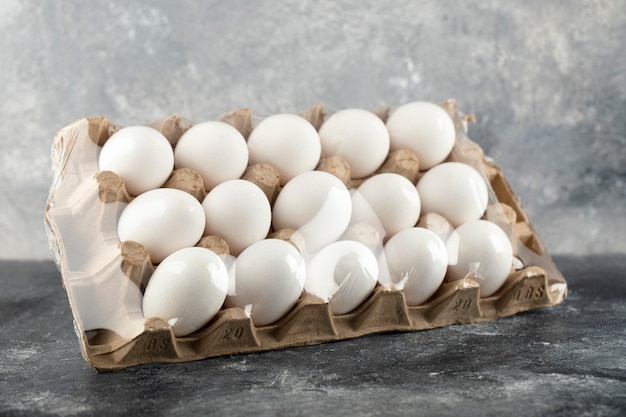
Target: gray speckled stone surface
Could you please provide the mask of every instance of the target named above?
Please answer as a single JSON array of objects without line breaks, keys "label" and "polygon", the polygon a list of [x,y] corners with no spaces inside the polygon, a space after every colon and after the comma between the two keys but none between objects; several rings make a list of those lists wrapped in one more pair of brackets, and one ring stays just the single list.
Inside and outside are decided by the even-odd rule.
[{"label": "gray speckled stone surface", "polygon": [[252,107],[260,116],[280,112],[297,112],[322,101],[332,110],[348,107],[372,108],[382,104],[397,105],[417,99],[435,101],[456,97],[462,110],[478,117],[469,134],[501,165],[552,253],[626,253],[626,42],[626,1],[618,0],[454,1],[241,1],[223,2],[110,0],[98,2],[71,1],[3,0],[0,4],[0,75],[2,128],[0,132],[0,258],[39,259],[50,256],[41,217],[51,177],[48,153],[54,132],[74,120],[87,115],[105,115],[121,125],[145,123],[175,113],[200,122],[239,107]]},{"label": "gray speckled stone surface", "polygon": [[0,281],[5,288],[0,293],[0,314],[4,321],[0,331],[0,416],[62,416],[105,415],[109,416],[206,415],[250,416],[255,415],[316,416],[325,415],[368,416],[379,415],[494,416],[515,415],[542,416],[624,416],[626,412],[626,257],[614,256],[558,257],[554,259],[570,285],[569,299],[554,308],[536,310],[488,323],[451,326],[427,331],[373,335],[345,341],[247,355],[227,356],[189,363],[140,366],[113,373],[95,374],[81,357],[78,341],[72,330],[71,315],[59,274],[52,262],[30,262],[0,261]]}]

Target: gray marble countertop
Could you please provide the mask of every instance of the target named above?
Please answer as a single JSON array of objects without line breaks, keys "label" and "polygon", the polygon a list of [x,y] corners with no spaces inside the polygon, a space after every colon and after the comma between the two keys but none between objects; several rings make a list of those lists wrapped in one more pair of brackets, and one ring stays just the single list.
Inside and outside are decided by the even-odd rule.
[{"label": "gray marble countertop", "polygon": [[93,371],[81,357],[78,341],[73,331],[71,314],[59,274],[52,262],[0,261],[0,312],[4,322],[0,330],[0,416],[151,415],[320,415],[479,415],[622,416],[626,414],[626,260],[623,256],[559,257],[555,260],[570,286],[568,299],[559,306],[529,312],[487,323],[451,326],[422,332],[381,334],[346,341],[254,354],[228,356],[188,363],[138,366],[117,372],[100,374]]}]

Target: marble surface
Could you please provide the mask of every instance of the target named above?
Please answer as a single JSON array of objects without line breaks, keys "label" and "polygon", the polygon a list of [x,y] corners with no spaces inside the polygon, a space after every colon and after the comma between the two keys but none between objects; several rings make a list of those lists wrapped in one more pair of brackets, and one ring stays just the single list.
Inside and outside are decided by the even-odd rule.
[{"label": "marble surface", "polygon": [[0,331],[0,416],[174,415],[314,415],[380,415],[497,416],[517,414],[537,416],[623,416],[626,412],[626,258],[614,256],[559,256],[554,259],[570,285],[569,298],[554,308],[536,310],[488,323],[452,326],[428,331],[374,335],[347,341],[254,354],[229,356],[188,363],[140,366],[113,373],[96,374],[83,359],[72,327],[70,311],[59,274],[52,262],[0,261],[0,313],[4,319]]},{"label": "marble surface", "polygon": [[331,111],[348,107],[373,108],[383,104],[398,106],[409,101],[457,98],[461,109],[478,117],[469,134],[502,166],[552,254],[626,253],[626,124],[626,0],[532,0],[513,3],[499,0],[437,1],[256,1],[205,2],[183,1],[106,0],[95,3],[80,1],[3,0],[0,4],[0,86],[2,93],[0,143],[0,259],[45,259],[50,257],[41,218],[52,177],[49,161],[50,142],[58,129],[83,116],[104,115],[121,125],[146,123],[176,113],[197,122],[212,119],[237,107],[252,107],[259,117],[280,112],[299,112],[320,101]]}]

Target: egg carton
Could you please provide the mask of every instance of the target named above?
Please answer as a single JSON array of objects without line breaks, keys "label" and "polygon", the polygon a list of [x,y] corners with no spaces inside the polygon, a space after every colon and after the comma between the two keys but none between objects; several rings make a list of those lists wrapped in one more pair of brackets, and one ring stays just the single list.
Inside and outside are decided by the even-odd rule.
[{"label": "egg carton", "polygon": [[[452,116],[457,128],[455,147],[447,160],[467,163],[477,169],[490,185],[490,204],[483,218],[498,224],[511,239],[516,264],[504,285],[492,296],[481,298],[479,280],[470,273],[465,279],[443,283],[434,295],[423,305],[408,307],[403,290],[388,290],[379,284],[365,302],[348,314],[334,316],[329,303],[305,292],[288,314],[274,324],[257,328],[242,308],[224,308],[203,328],[186,337],[175,337],[168,322],[159,318],[144,318],[141,309],[142,292],[154,268],[145,249],[136,242],[120,242],[116,230],[117,218],[130,199],[122,180],[111,172],[99,172],[97,158],[99,148],[119,127],[104,117],[89,117],[81,119],[60,130],[54,138],[52,156],[55,173],[45,211],[45,221],[52,251],[67,292],[83,357],[96,371],[110,371],[147,363],[193,361],[217,356],[249,353],[349,339],[375,333],[416,331],[457,324],[489,321],[532,309],[554,306],[567,298],[567,284],[550,257],[501,169],[485,156],[479,146],[467,137],[467,125],[473,118],[460,113],[453,99],[439,104]],[[173,145],[192,124],[182,117],[172,116],[150,124],[165,136]],[[409,154],[390,155],[382,170],[403,175],[415,182],[420,175]],[[174,171],[167,185],[182,189],[201,199],[205,193],[193,170]],[[253,126],[253,115],[249,109],[240,109],[224,115],[221,119],[233,125],[247,138]],[[263,170],[249,170],[245,176],[261,187],[272,201],[280,188],[271,174]],[[333,173],[352,186],[356,185],[345,173],[344,164],[323,160],[318,168]],[[325,117],[324,106],[316,105],[301,114],[318,129]],[[219,241],[204,238],[200,244],[219,253],[224,250]],[[390,107],[382,107],[372,111],[385,121],[390,111]],[[289,239],[291,234],[280,231],[275,237]]]}]

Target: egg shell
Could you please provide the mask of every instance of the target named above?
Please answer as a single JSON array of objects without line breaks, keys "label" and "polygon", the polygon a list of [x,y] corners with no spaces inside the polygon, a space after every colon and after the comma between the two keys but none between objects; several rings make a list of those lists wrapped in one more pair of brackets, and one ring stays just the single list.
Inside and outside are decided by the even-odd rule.
[{"label": "egg shell", "polygon": [[441,215],[455,227],[469,221],[480,219],[485,212],[488,202],[488,190],[485,179],[477,170],[466,164],[458,162],[447,162],[434,167],[425,173],[417,184],[417,189],[421,199],[423,213],[436,213]]},{"label": "egg shell", "polygon": [[315,128],[303,117],[293,114],[276,114],[263,119],[251,132],[247,142],[249,151],[249,160],[250,164],[266,163],[275,167],[279,171],[281,186],[299,174],[315,169],[319,161],[321,153],[321,146],[319,136]]},{"label": "egg shell", "polygon": [[176,337],[185,336],[199,329],[211,320],[223,305],[228,287],[228,271],[220,257],[208,249],[196,247],[179,249],[163,260],[153,273],[146,288],[143,300],[143,311],[146,318],[159,317],[169,322]]},{"label": "egg shell", "polygon": [[323,157],[340,156],[349,164],[351,173],[353,178],[361,178],[371,175],[382,165],[389,151],[390,143],[388,131],[381,119],[372,112],[360,109],[345,109],[332,114],[323,124],[319,130]]},{"label": "egg shell", "polygon": [[355,241],[346,240],[337,242],[327,246],[320,251],[308,262],[305,285],[305,291],[321,298],[325,301],[329,301],[333,314],[339,315],[348,313],[360,305],[370,295],[376,284],[378,276],[378,265],[376,257],[365,245]]},{"label": "egg shell", "polygon": [[202,205],[206,218],[205,234],[221,236],[227,243],[230,249],[230,253],[236,256],[249,245],[265,238],[269,232],[272,217],[270,204],[264,192],[256,185],[249,181],[236,179],[227,181],[220,184],[210,191],[204,199]]},{"label": "egg shell", "polygon": [[390,138],[390,150],[408,149],[414,152],[419,160],[420,170],[426,170],[442,162],[450,153],[455,143],[456,131],[454,123],[448,113],[439,106],[433,103],[419,101],[406,104],[399,107],[390,115],[386,123]]},{"label": "egg shell", "polygon": [[389,281],[385,282],[381,281],[382,286],[389,287],[403,288],[407,305],[414,306],[423,304],[435,293],[442,283],[446,274],[448,259],[445,243],[433,232],[427,229],[419,227],[414,227],[401,231],[389,239],[385,245],[384,249],[386,260],[390,273],[388,277]]},{"label": "egg shell", "polygon": [[298,300],[302,292],[306,275],[306,269],[303,257],[295,247],[285,241],[277,239],[267,239],[254,243],[248,247],[237,257],[231,270],[232,287],[226,300],[226,306],[231,307],[239,307],[245,310],[250,316],[255,326],[263,326],[268,325],[278,320],[288,313]]},{"label": "egg shell", "polygon": [[392,173],[385,173],[372,176],[361,184],[358,188],[358,193],[362,195],[375,212],[385,231],[385,235],[387,238],[404,229],[415,226],[420,215],[421,207],[420,197],[416,188],[408,179],[398,174]]},{"label": "egg shell", "polygon": [[109,137],[100,151],[98,161],[99,171],[112,171],[122,178],[129,194],[135,196],[163,185],[171,175],[174,165],[174,157],[172,147],[166,138],[158,130],[145,126],[130,126],[121,129]]},{"label": "egg shell", "polygon": [[199,173],[202,178],[205,189],[210,190],[225,181],[240,178],[248,165],[248,149],[245,139],[239,131],[229,124],[218,121],[207,121],[193,126],[184,133],[178,141],[174,150],[175,168],[190,168]]},{"label": "egg shell", "polygon": [[123,210],[118,221],[117,229],[120,242],[129,240],[141,243],[148,251],[153,263],[158,263],[174,252],[185,247],[193,246],[201,239],[205,225],[205,215],[201,204],[191,195],[183,191],[170,188],[160,188],[143,193],[132,200]]},{"label": "egg shell", "polygon": [[474,220],[466,223],[457,228],[448,239],[446,243],[449,264],[447,278],[449,280],[459,280],[467,277],[477,280],[480,285],[480,297],[487,297],[493,294],[503,285],[512,269],[513,255],[511,241],[500,227],[493,223],[485,220]]},{"label": "egg shell", "polygon": [[273,225],[275,230],[291,228],[297,230],[302,236],[305,242],[307,252],[317,252],[323,247],[339,239],[346,229],[350,221],[352,206],[350,193],[343,182],[331,174],[319,171],[311,171],[299,175],[287,183],[279,193],[273,207]]}]

